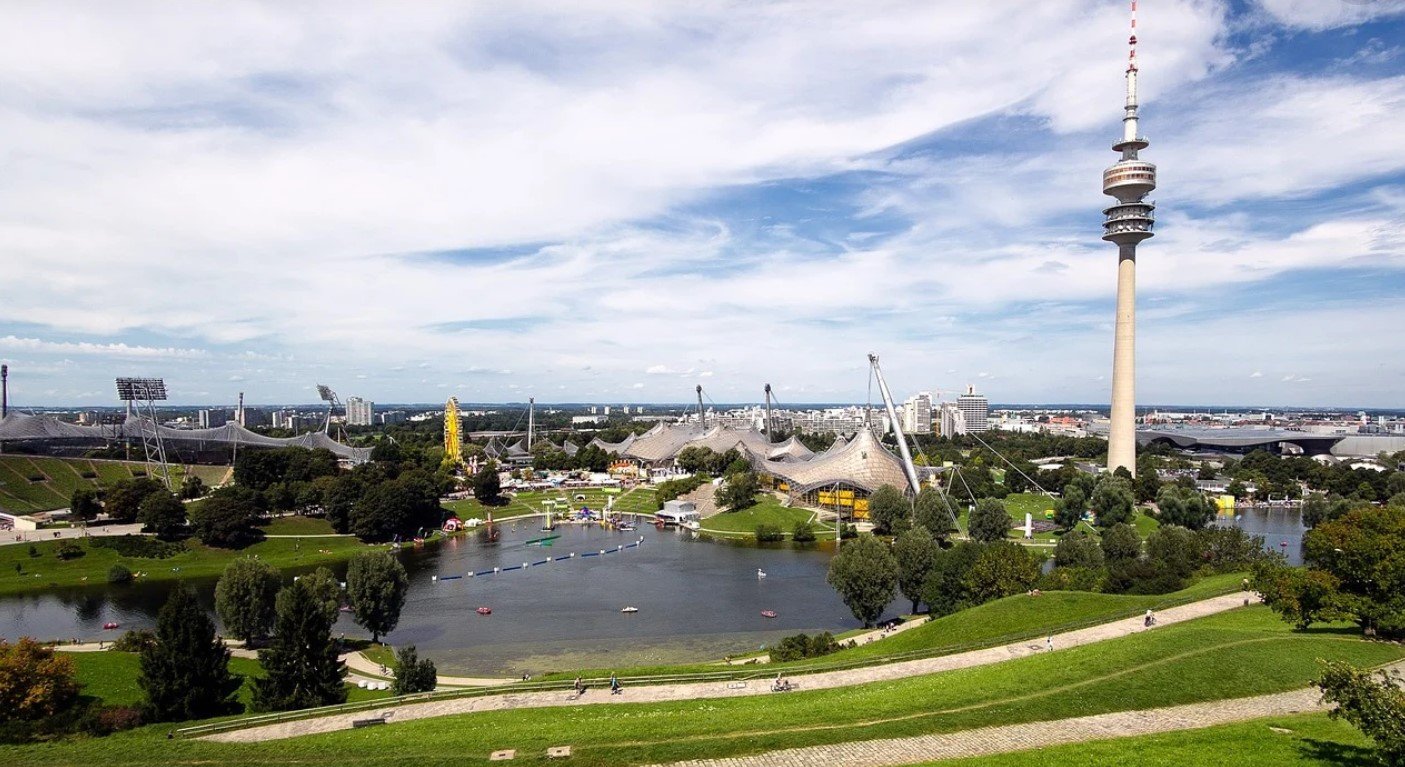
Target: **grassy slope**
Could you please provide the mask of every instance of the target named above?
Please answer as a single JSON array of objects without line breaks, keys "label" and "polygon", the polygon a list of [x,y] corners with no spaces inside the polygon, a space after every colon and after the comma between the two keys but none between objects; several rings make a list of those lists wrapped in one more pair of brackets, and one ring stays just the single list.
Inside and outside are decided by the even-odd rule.
[{"label": "grassy slope", "polygon": [[[759,496],[757,504],[749,508],[733,512],[723,512],[702,521],[703,528],[707,531],[719,531],[750,536],[754,533],[757,526],[763,524],[778,526],[788,538],[797,522],[814,522],[814,511],[804,508],[784,507],[776,497],[768,493]],[[820,525],[815,525],[816,537],[833,537],[832,531],[828,531]]]},{"label": "grassy slope", "polygon": [[260,528],[265,535],[334,535],[335,531],[326,519],[321,518],[298,516],[289,516],[279,517]]},{"label": "grassy slope", "polygon": [[[522,516],[539,515],[543,512],[542,500],[565,500],[574,512],[584,506],[596,511],[604,509],[609,497],[614,496],[614,507],[617,511],[650,514],[657,510],[653,488],[640,486],[620,493],[606,493],[602,488],[568,489],[545,491],[528,491],[515,494],[507,505],[491,508],[495,520],[504,520]],[[475,498],[448,502],[443,505],[453,510],[463,519],[487,517],[485,509]],[[584,500],[575,500],[577,495],[585,496]],[[565,506],[558,509],[564,511]]]},{"label": "grassy slope", "polygon": [[[144,463],[56,457],[16,455],[0,455],[0,509],[28,512],[48,510],[67,507],[73,491],[82,486],[109,485],[116,481],[133,477],[133,472],[146,472]],[[188,473],[198,476],[208,485],[214,486],[225,478],[229,468],[222,466],[188,466],[172,465],[172,481],[179,484]],[[43,482],[30,482],[30,476],[44,476]],[[84,472],[96,474],[93,478],[82,477]]]},{"label": "grassy slope", "polygon": [[1364,767],[1377,764],[1370,755],[1370,741],[1345,722],[1331,720],[1324,714],[1304,714],[1265,719],[1188,731],[1081,743],[987,757],[931,762],[923,767],[1071,767],[1122,767],[1131,763],[1147,767],[1184,767],[1188,765],[1214,765],[1226,767],[1256,767],[1263,765],[1318,767],[1353,765]]},{"label": "grassy slope", "polygon": [[[753,671],[758,677],[770,675],[781,669],[852,662],[877,661],[886,657],[902,655],[938,656],[971,649],[1040,637],[1072,628],[1134,616],[1149,608],[1157,609],[1166,604],[1187,602],[1227,593],[1237,588],[1244,573],[1208,576],[1182,591],[1161,595],[1140,596],[1077,592],[1047,592],[1037,598],[1020,595],[998,600],[942,617],[883,639],[842,650],[822,658],[779,664],[765,664],[754,668],[732,667],[735,672]],[[578,673],[588,678],[606,677],[613,672],[625,677],[666,674],[715,672],[728,669],[718,663],[620,669],[595,669],[547,674],[546,678],[572,678]]]},{"label": "grassy slope", "polygon": [[494,749],[516,748],[521,756],[542,754],[548,746],[570,743],[574,748],[573,764],[620,764],[745,754],[806,745],[957,730],[1268,693],[1305,686],[1318,670],[1317,658],[1341,659],[1361,665],[1375,665],[1400,658],[1405,650],[1395,645],[1365,642],[1336,627],[1295,633],[1263,607],[1252,607],[1093,645],[981,667],[917,678],[809,693],[654,704],[595,706],[491,712],[406,722],[369,731],[345,731],[257,745],[227,745],[188,741],[154,744],[158,734],[149,729],[102,740],[12,749],[19,762],[30,765],[68,764],[99,759],[111,766],[209,760],[227,764],[383,764],[387,754],[408,765],[479,763]]}]

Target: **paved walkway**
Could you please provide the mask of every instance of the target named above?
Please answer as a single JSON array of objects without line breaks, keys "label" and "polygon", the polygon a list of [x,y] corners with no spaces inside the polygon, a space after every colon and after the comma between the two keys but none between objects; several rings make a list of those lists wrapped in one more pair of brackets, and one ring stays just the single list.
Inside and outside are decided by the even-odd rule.
[{"label": "paved walkway", "polygon": [[[724,681],[630,686],[615,696],[602,689],[591,689],[578,698],[568,691],[508,692],[498,695],[433,701],[400,705],[389,704],[378,712],[395,722],[483,711],[590,704],[618,704],[675,701],[771,694],[768,680],[760,679],[740,685]],[[792,679],[802,690],[825,689],[892,680],[996,663],[1048,651],[1046,640],[1035,640],[944,656],[800,676]],[[294,737],[351,728],[353,720],[367,716],[364,711],[254,727],[208,736],[209,741],[250,742]],[[1054,650],[1089,644],[1146,631],[1141,616],[1050,636]],[[1157,614],[1159,627],[1214,614],[1242,606],[1251,595],[1240,592],[1167,609]]]},{"label": "paved walkway", "polygon": [[[929,616],[910,618],[890,629],[876,629],[839,640],[842,645],[852,640],[857,644],[861,645],[881,640],[895,634],[903,632],[924,624],[930,620]],[[770,663],[769,653],[730,659],[725,662],[729,665],[752,665]]]},{"label": "paved walkway", "polygon": [[[367,659],[360,651],[345,654],[341,658],[346,664],[349,670],[369,680],[376,681],[389,681],[393,676],[393,671],[388,670],[382,673],[380,664]],[[439,675],[436,680],[439,687],[485,687],[505,685],[521,680],[512,678],[480,678]]]},{"label": "paved walkway", "polygon": [[[850,767],[891,767],[949,759],[984,756],[1081,742],[1202,728],[1248,720],[1318,710],[1320,691],[1311,688],[1256,697],[1224,700],[1156,709],[1129,711],[911,737],[860,741],[782,750],[760,754],[719,759],[701,759],[673,763],[670,767],[807,767],[840,764]],[[1128,763],[1137,761],[1129,756]]]}]

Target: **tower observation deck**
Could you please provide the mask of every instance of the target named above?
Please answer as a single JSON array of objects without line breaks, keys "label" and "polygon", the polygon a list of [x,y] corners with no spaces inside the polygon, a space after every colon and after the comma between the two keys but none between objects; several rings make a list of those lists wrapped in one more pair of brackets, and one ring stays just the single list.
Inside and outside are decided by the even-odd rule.
[{"label": "tower observation deck", "polygon": [[1138,152],[1150,146],[1147,139],[1139,135],[1137,89],[1138,69],[1136,55],[1136,0],[1131,0],[1131,26],[1122,137],[1112,148],[1122,157],[1102,173],[1103,191],[1117,202],[1104,210],[1103,239],[1118,245],[1118,277],[1113,374],[1107,471],[1123,467],[1135,475],[1135,265],[1137,244],[1153,236],[1155,203],[1145,197],[1156,188],[1156,166],[1139,158]]}]

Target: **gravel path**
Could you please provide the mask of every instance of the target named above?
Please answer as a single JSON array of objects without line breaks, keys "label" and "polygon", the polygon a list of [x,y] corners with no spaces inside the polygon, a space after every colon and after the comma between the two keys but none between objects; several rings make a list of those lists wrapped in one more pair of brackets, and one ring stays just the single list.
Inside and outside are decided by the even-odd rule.
[{"label": "gravel path", "polygon": [[[385,708],[260,726],[206,736],[208,740],[227,742],[251,742],[286,738],[352,728],[352,721],[379,714],[394,722],[492,710],[591,704],[645,703],[772,694],[767,680],[754,680],[747,683],[708,682],[633,686],[614,696],[602,689],[589,690],[579,698],[567,691],[525,692],[397,705],[388,703]],[[825,689],[905,678],[996,663],[1048,651],[1049,642],[1055,651],[1146,631],[1141,616],[1058,634],[1046,640],[1029,641],[945,656],[800,676],[791,679],[803,690]],[[1156,614],[1159,627],[1231,610],[1256,597],[1246,593],[1237,593],[1167,609]]]}]

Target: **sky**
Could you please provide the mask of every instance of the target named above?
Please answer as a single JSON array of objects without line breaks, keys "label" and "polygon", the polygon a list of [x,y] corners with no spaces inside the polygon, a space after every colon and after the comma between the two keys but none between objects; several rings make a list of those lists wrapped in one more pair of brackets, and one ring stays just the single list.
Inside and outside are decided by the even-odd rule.
[{"label": "sky", "polygon": [[[0,346],[15,406],[115,404],[114,376],[163,375],[177,404],[315,402],[315,384],[381,402],[512,401],[634,403],[688,401],[699,383],[714,402],[755,402],[768,382],[782,404],[871,400],[867,353],[876,352],[896,397],[929,390],[948,400],[970,384],[996,402],[1105,402],[1109,399],[1117,249],[1101,239],[1101,177],[1121,128],[1129,11],[1123,0],[796,2],[95,3],[15,0],[0,6]],[[1142,0],[1138,22],[1143,158],[1158,164],[1157,235],[1138,250],[1138,404],[1402,407],[1405,396],[1405,0]]]}]

